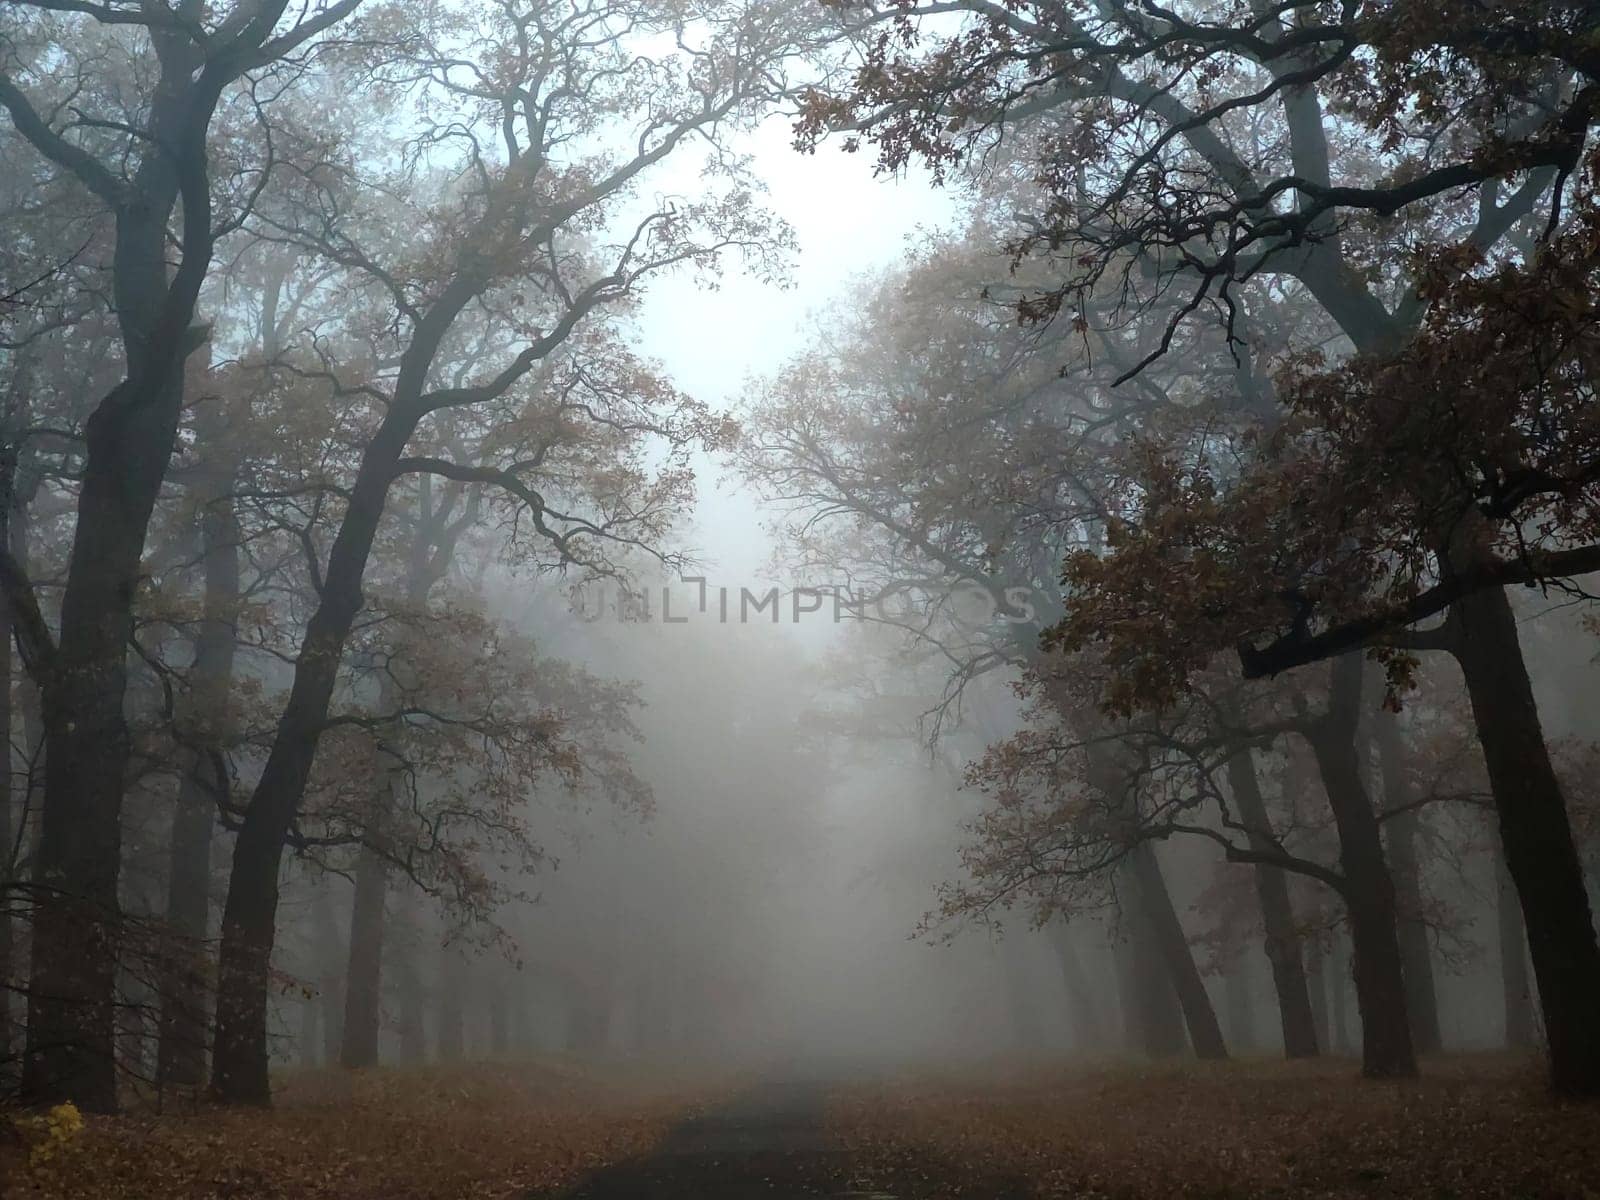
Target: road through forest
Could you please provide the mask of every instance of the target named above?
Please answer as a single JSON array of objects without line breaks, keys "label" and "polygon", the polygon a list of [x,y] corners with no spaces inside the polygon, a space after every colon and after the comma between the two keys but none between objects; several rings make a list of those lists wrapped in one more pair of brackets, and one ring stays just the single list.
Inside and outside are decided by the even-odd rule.
[{"label": "road through forest", "polygon": [[[830,1082],[820,1078],[794,1078],[772,1081],[750,1089],[724,1105],[681,1123],[663,1144],[645,1157],[604,1168],[571,1188],[555,1193],[535,1193],[528,1200],[785,1200],[793,1198],[853,1197],[857,1200],[894,1200],[917,1192],[882,1191],[854,1176],[847,1154],[828,1133],[823,1117]],[[998,1200],[1027,1194],[1004,1187],[992,1194]]]}]

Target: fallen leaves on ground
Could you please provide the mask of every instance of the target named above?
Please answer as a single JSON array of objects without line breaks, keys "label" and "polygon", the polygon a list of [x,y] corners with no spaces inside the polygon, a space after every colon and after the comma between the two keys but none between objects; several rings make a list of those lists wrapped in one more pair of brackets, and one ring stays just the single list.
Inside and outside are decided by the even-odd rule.
[{"label": "fallen leaves on ground", "polygon": [[648,1075],[608,1073],[557,1062],[341,1072],[303,1072],[286,1077],[270,1111],[202,1107],[182,1114],[90,1117],[70,1151],[30,1166],[24,1149],[0,1161],[0,1193],[8,1200],[388,1200],[494,1200],[561,1188],[602,1166],[648,1151],[678,1122],[724,1094],[717,1084]]},{"label": "fallen leaves on ground", "polygon": [[1265,1062],[1033,1072],[1003,1080],[927,1076],[856,1087],[837,1095],[828,1115],[832,1131],[849,1149],[856,1177],[899,1197],[1055,1197],[1165,1200],[1169,1197],[1498,1197],[1600,1200],[1600,1106],[1557,1103],[1548,1096],[1536,1067],[1525,1061],[1489,1055],[1427,1063],[1423,1080],[1402,1082],[1363,1081],[1350,1061]]}]

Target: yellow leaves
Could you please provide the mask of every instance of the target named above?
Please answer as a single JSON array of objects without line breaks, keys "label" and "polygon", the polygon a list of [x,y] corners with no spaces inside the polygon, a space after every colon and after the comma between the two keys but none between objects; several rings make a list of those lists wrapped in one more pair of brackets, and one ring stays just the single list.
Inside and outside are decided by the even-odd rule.
[{"label": "yellow leaves", "polygon": [[84,1128],[84,1119],[74,1103],[67,1102],[51,1108],[44,1116],[22,1119],[17,1123],[25,1135],[33,1138],[28,1157],[29,1168],[36,1171],[69,1157]]}]

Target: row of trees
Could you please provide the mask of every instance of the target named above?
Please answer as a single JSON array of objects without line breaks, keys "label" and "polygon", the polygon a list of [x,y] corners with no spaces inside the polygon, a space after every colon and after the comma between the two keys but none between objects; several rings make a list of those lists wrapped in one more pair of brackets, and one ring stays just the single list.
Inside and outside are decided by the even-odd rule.
[{"label": "row of trees", "polygon": [[[1596,569],[1595,334],[1597,16],[1589,4],[1317,3],[1238,4],[894,3],[842,6],[859,22],[859,63],[849,82],[809,94],[800,144],[870,145],[888,171],[916,162],[969,189],[969,227],[922,250],[773,381],[741,454],[750,479],[796,512],[794,560],[804,575],[847,579],[867,598],[914,597],[887,616],[948,667],[945,700],[930,713],[937,734],[978,675],[1009,670],[1029,702],[1029,725],[974,763],[970,780],[991,798],[943,915],[981,919],[1020,901],[1043,923],[1118,898],[1161,963],[1198,1054],[1224,1055],[1222,1035],[1153,847],[1196,838],[1251,869],[1289,1055],[1319,1051],[1304,966],[1309,907],[1288,879],[1307,878],[1333,895],[1351,942],[1367,1075],[1407,1076],[1439,1041],[1424,897],[1426,848],[1487,854],[1509,881],[1499,926],[1510,1041],[1528,1040],[1520,942],[1525,927],[1555,1088],[1575,1095],[1600,1092],[1600,958],[1581,859],[1594,854],[1578,746],[1566,779],[1540,718],[1511,587],[1588,600],[1580,577]],[[1451,812],[1493,809],[1493,838]],[[959,607],[975,586],[989,603],[976,624]],[[1559,655],[1585,636],[1568,625]]]},{"label": "row of trees", "polygon": [[[643,282],[666,270],[775,269],[787,244],[728,140],[788,89],[789,66],[817,47],[816,27],[779,5],[516,0],[467,6],[436,2],[119,0],[26,2],[0,17],[0,152],[6,159],[4,584],[8,644],[21,650],[21,821],[7,830],[5,980],[26,998],[20,1085],[28,1099],[115,1108],[118,1020],[133,1009],[159,1009],[161,1081],[209,1086],[225,1102],[268,1100],[268,1016],[285,852],[355,875],[344,1060],[355,1066],[375,1057],[385,893],[401,877],[466,919],[484,919],[540,854],[526,802],[564,785],[639,806],[646,796],[620,749],[631,728],[629,691],[553,661],[491,619],[475,580],[497,555],[520,571],[625,577],[643,562],[674,561],[668,535],[693,496],[687,455],[725,439],[724,424],[627,349],[629,312]],[[698,150],[707,158],[699,195],[651,195],[652,168]],[[220,928],[211,925],[213,848],[228,855]]]}]

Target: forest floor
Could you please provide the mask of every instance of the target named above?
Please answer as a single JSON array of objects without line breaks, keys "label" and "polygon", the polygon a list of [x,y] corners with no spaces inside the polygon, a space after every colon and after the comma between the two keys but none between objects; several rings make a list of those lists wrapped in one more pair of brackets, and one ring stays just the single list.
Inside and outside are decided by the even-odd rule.
[{"label": "forest floor", "polygon": [[1486,1055],[1430,1061],[1423,1081],[1365,1083],[1348,1059],[1294,1064],[1262,1060],[1203,1065],[880,1073],[851,1080],[784,1078],[761,1084],[694,1073],[591,1068],[563,1062],[287,1076],[272,1111],[197,1111],[95,1118],[58,1150],[29,1166],[19,1145],[0,1157],[0,1196],[42,1200],[147,1200],[238,1197],[253,1200],[745,1200],[836,1195],[878,1200],[1208,1197],[1553,1197],[1600,1200],[1600,1107],[1555,1104],[1530,1062]]},{"label": "forest floor", "polygon": [[165,1113],[135,1112],[113,1118],[86,1116],[83,1131],[41,1161],[29,1162],[29,1149],[41,1141],[37,1133],[0,1150],[0,1200],[481,1200],[562,1191],[605,1166],[647,1154],[687,1117],[725,1101],[738,1083],[658,1070],[606,1069],[560,1060],[346,1072],[337,1069],[289,1072],[276,1082],[272,1109],[238,1110],[202,1105]]},{"label": "forest floor", "polygon": [[1291,1063],[1263,1059],[1074,1071],[1031,1071],[1003,1079],[926,1073],[853,1087],[834,1097],[829,1108],[830,1128],[846,1152],[859,1187],[899,1197],[1056,1197],[1164,1200],[1168,1197],[1486,1197],[1600,1200],[1600,1107],[1552,1101],[1537,1063],[1506,1056],[1454,1056],[1425,1063],[1423,1079],[1403,1082],[1364,1081],[1348,1058]]}]

